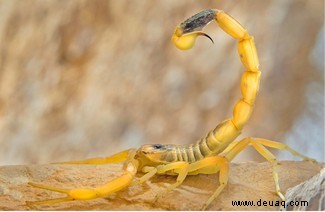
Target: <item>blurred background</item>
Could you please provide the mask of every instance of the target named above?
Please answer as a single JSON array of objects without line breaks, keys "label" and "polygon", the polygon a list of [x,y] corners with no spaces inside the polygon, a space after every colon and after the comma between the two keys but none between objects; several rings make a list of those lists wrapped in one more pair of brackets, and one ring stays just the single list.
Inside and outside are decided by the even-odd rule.
[{"label": "blurred background", "polygon": [[[224,119],[231,117],[234,104],[240,97],[240,78],[244,69],[237,54],[237,42],[219,29],[215,23],[211,23],[205,30],[216,42],[213,46],[208,39],[198,38],[196,47],[189,51],[181,51],[173,47],[170,38],[176,26],[188,17],[206,8],[217,8],[226,11],[239,21],[254,36],[260,60],[262,74],[260,90],[252,117],[238,139],[249,136],[265,138],[289,144],[293,148],[320,161],[324,161],[324,1],[286,0],[244,0],[240,1],[202,0],[168,0],[106,1],[102,0],[82,1],[30,1],[0,0],[0,165],[46,163],[59,161],[78,160],[93,157],[106,156],[131,147],[137,148],[146,143],[157,143],[190,144],[202,137]],[[249,148],[238,156],[235,161],[265,160]],[[275,151],[280,159],[296,159],[287,152]]]}]

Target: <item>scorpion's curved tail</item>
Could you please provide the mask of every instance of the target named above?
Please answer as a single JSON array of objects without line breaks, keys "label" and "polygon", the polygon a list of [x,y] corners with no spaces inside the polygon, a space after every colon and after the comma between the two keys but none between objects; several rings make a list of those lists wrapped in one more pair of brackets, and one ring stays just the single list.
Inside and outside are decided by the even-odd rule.
[{"label": "scorpion's curved tail", "polygon": [[182,23],[177,27],[172,37],[172,40],[178,49],[186,50],[192,48],[198,36],[202,35],[211,38],[201,30],[214,19],[222,29],[229,35],[238,40],[238,52],[241,60],[246,69],[242,75],[241,84],[242,97],[236,104],[233,111],[233,117],[222,122],[204,138],[203,138],[197,143],[183,149],[183,151],[191,151],[195,154],[186,154],[189,155],[194,155],[193,161],[200,159],[212,154],[217,154],[221,152],[238,136],[250,117],[254,107],[256,97],[258,92],[261,73],[259,69],[259,62],[253,37],[249,35],[246,29],[233,18],[231,16],[220,10],[212,9],[207,9],[193,16]]}]

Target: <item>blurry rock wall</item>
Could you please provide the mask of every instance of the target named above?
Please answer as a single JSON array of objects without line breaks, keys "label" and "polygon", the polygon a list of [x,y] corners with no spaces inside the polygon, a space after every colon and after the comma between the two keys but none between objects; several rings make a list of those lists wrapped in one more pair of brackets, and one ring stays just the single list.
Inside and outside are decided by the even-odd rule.
[{"label": "blurry rock wall", "polygon": [[[292,147],[318,160],[324,160],[324,1],[286,0],[201,1],[175,0],[156,1],[151,0],[87,1],[30,1],[1,0],[0,5],[0,164],[25,164],[84,159],[91,157],[106,156],[119,151],[147,143],[159,143],[188,144],[194,142],[226,118],[231,117],[234,104],[240,97],[240,77],[244,69],[238,57],[236,41],[219,29],[214,22],[205,29],[215,42],[213,46],[208,39],[199,38],[193,50],[183,52],[175,48],[169,39],[176,25],[195,13],[208,8],[217,8],[226,11],[243,24],[254,37],[259,55],[262,74],[260,90],[255,109],[240,138],[248,136],[260,137],[287,143]],[[264,160],[252,150],[247,149],[236,160]],[[292,159],[290,153],[281,153],[281,159]]]}]

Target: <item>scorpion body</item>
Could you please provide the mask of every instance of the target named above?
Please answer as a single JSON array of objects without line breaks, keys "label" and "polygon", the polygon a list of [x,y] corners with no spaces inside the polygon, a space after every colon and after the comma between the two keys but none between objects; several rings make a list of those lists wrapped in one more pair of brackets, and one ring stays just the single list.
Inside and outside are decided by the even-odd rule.
[{"label": "scorpion body", "polygon": [[[210,37],[201,30],[214,19],[225,32],[238,41],[238,52],[241,60],[245,68],[241,80],[241,89],[242,97],[236,104],[233,111],[233,117],[223,121],[219,124],[204,137],[194,144],[186,145],[172,145],[152,144],[144,145],[137,150],[133,149],[126,150],[106,158],[95,158],[82,161],[63,162],[60,164],[103,164],[124,162],[123,167],[125,172],[119,177],[110,181],[103,185],[95,188],[88,188],[66,189],[52,187],[29,182],[29,184],[34,187],[65,193],[66,197],[55,199],[39,201],[25,202],[28,204],[48,204],[76,200],[88,200],[103,197],[120,190],[126,187],[144,182],[157,174],[177,175],[176,183],[172,184],[164,191],[157,194],[155,200],[163,196],[167,191],[171,191],[182,183],[187,175],[208,174],[219,173],[219,179],[220,185],[203,206],[202,209],[206,209],[210,204],[221,192],[227,184],[228,180],[229,163],[237,154],[250,145],[254,147],[260,154],[272,164],[274,181],[277,195],[283,200],[286,199],[280,190],[277,171],[277,161],[275,157],[266,147],[285,150],[306,160],[311,160],[282,143],[259,138],[245,138],[237,142],[233,142],[240,134],[242,129],[249,119],[253,110],[259,87],[260,77],[259,62],[253,37],[249,35],[246,29],[233,18],[221,10],[209,9],[201,12],[191,17],[179,25],[172,36],[172,40],[178,49],[185,50],[189,49],[193,47],[198,36],[204,36],[209,38],[213,42]],[[143,176],[139,178],[135,178],[136,172],[144,172]]]}]

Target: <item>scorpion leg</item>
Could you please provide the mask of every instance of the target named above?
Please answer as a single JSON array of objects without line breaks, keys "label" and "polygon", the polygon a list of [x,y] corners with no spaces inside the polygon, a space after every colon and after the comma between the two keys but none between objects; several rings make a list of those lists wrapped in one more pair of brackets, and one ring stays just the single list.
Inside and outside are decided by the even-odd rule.
[{"label": "scorpion leg", "polygon": [[304,155],[298,152],[291,148],[287,145],[279,142],[267,140],[268,139],[254,138],[253,139],[254,141],[259,143],[265,146],[281,150],[285,150],[289,151],[292,155],[300,157],[306,161],[316,162],[315,161],[315,160]]},{"label": "scorpion leg", "polygon": [[[202,210],[206,210],[206,209],[211,203],[214,199],[218,197],[218,196],[226,186],[227,185],[229,176],[228,177],[229,169],[229,163],[228,159],[222,156],[211,156],[213,157],[208,157],[196,162],[192,163],[189,167],[189,171],[192,172],[198,171],[201,173],[215,173],[219,171],[219,181],[220,185],[219,186],[206,202],[201,209]],[[208,168],[210,169],[205,169]]]},{"label": "scorpion leg", "polygon": [[268,150],[261,144],[252,140],[251,144],[260,154],[272,164],[272,173],[275,184],[276,190],[276,194],[284,201],[285,201],[285,197],[284,196],[281,192],[279,182],[277,167],[278,163],[276,157]]},{"label": "scorpion leg", "polygon": [[92,158],[80,161],[76,161],[58,162],[52,164],[94,164],[98,165],[102,164],[119,163],[124,161],[127,160],[128,154],[129,156],[130,151],[133,151],[133,149],[129,149],[115,154],[111,156],[103,158]]},{"label": "scorpion leg", "polygon": [[178,176],[176,180],[176,183],[170,185],[164,190],[160,192],[156,195],[155,200],[156,201],[160,198],[164,196],[167,192],[171,191],[181,184],[185,179],[188,173],[188,169],[189,165],[188,162],[183,162],[183,161],[181,162],[174,162],[169,164],[157,166],[157,173],[159,174],[163,174],[169,171],[173,171],[173,172],[178,174]]},{"label": "scorpion leg", "polygon": [[123,166],[125,173],[119,177],[110,181],[103,185],[99,186],[95,188],[86,188],[66,189],[47,186],[29,182],[28,184],[34,187],[43,189],[57,192],[66,194],[66,197],[54,199],[39,201],[26,201],[26,205],[31,205],[48,204],[78,200],[88,200],[103,197],[120,190],[130,185],[135,176],[137,172],[138,165],[138,161],[134,159],[135,153],[136,155],[136,150],[130,150],[126,161]]},{"label": "scorpion leg", "polygon": [[233,149],[229,150],[225,157],[230,161],[240,152],[244,149],[249,145],[251,145],[266,159],[272,164],[272,173],[275,184],[276,189],[276,193],[282,200],[286,200],[284,196],[281,192],[279,184],[277,169],[277,161],[276,157],[261,144],[256,140],[252,138],[246,138],[236,143],[238,144],[233,147]]},{"label": "scorpion leg", "polygon": [[278,163],[276,158],[270,151],[265,148],[265,146],[273,148],[282,150],[286,150],[293,154],[293,155],[298,156],[304,159],[304,160],[315,161],[299,153],[288,146],[279,142],[271,141],[265,139],[255,138],[245,138],[237,143],[233,148],[223,152],[226,156],[225,157],[230,161],[240,152],[244,149],[249,145],[251,145],[266,159],[272,164],[273,179],[274,179],[276,189],[276,193],[282,200],[286,200],[280,189],[278,176],[277,167]]},{"label": "scorpion leg", "polygon": [[157,169],[155,167],[151,167],[145,166],[142,170],[142,172],[146,173],[146,174],[139,178],[134,180],[132,184],[130,185],[134,186],[132,185],[137,185],[142,183],[148,180],[152,177],[157,173]]}]

